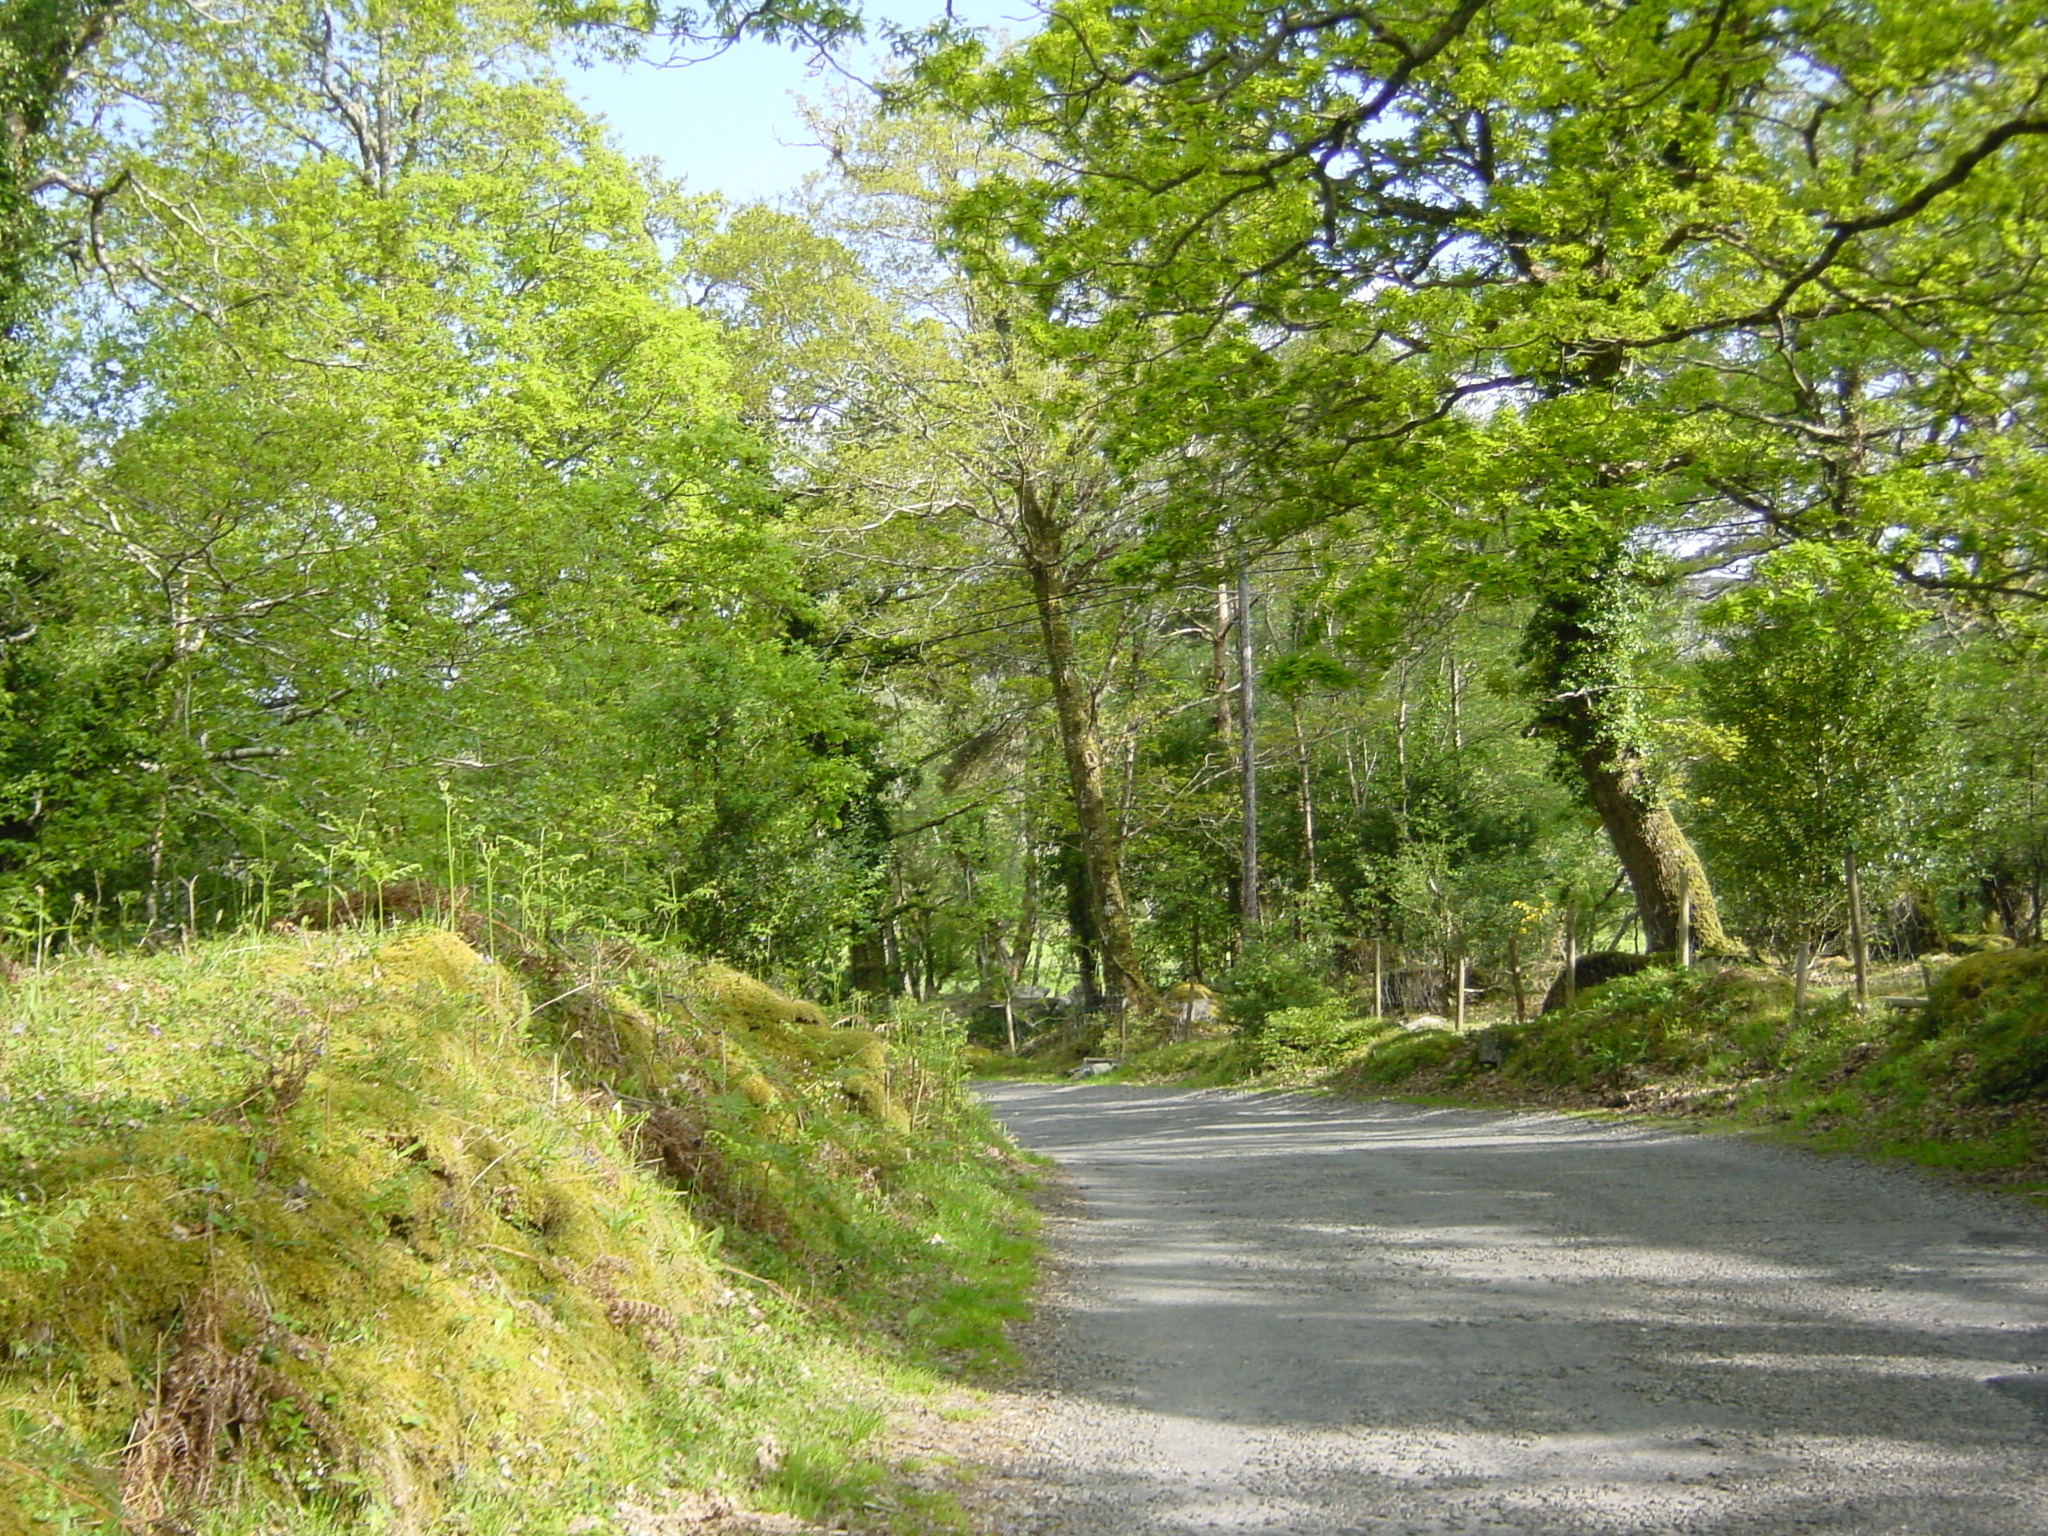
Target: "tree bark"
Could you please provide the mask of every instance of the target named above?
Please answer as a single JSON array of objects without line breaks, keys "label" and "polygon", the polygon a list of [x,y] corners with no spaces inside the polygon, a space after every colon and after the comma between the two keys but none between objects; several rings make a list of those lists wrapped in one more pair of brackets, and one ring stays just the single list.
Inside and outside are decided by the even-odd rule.
[{"label": "tree bark", "polygon": [[1304,891],[1312,890],[1318,879],[1317,854],[1317,827],[1313,788],[1312,763],[1297,702],[1290,704],[1290,715],[1295,744],[1303,847]]},{"label": "tree bark", "polygon": [[1607,836],[1630,881],[1649,951],[1676,951],[1682,912],[1689,894],[1693,953],[1725,953],[1733,948],[1721,924],[1715,898],[1701,861],[1673,815],[1655,793],[1645,760],[1639,752],[1608,743],[1579,753],[1580,774]]},{"label": "tree bark", "polygon": [[1630,550],[1616,544],[1562,573],[1539,592],[1523,642],[1523,661],[1538,698],[1536,725],[1558,748],[1561,767],[1581,785],[1629,879],[1648,950],[1674,951],[1688,891],[1694,953],[1727,953],[1733,948],[1722,927],[1714,894],[1701,861],[1660,795],[1642,745],[1632,653],[1643,623],[1651,580]]},{"label": "tree bark", "polygon": [[1845,855],[1844,867],[1856,1001],[1859,1007],[1868,1005],[1868,951],[1858,861],[1852,850]]},{"label": "tree bark", "polygon": [[881,923],[877,922],[872,929],[855,937],[849,945],[848,964],[848,986],[853,990],[877,996],[887,995],[894,990]]},{"label": "tree bark", "polygon": [[1087,899],[1095,920],[1106,993],[1129,1007],[1149,1009],[1154,999],[1140,968],[1121,885],[1120,854],[1105,795],[1093,696],[1078,673],[1068,607],[1063,524],[1028,476],[1017,485],[1021,557],[1033,591],[1088,888]]},{"label": "tree bark", "polygon": [[1015,990],[1029,964],[1036,941],[1038,919],[1040,870],[1038,858],[1030,836],[1029,825],[1027,820],[1022,852],[1023,886],[1015,936],[1011,946],[1007,969],[1011,991]]},{"label": "tree bark", "polygon": [[1256,751],[1256,671],[1251,622],[1252,610],[1248,570],[1241,555],[1236,570],[1237,637],[1241,814],[1240,915],[1246,942],[1250,941],[1261,925],[1257,758]]},{"label": "tree bark", "polygon": [[1099,947],[1096,911],[1089,893],[1089,881],[1077,840],[1069,835],[1062,838],[1060,868],[1065,893],[1067,925],[1073,946],[1078,981],[1076,1005],[1082,1012],[1093,1012],[1101,1007],[1103,995],[1098,957]]},{"label": "tree bark", "polygon": [[1214,707],[1217,740],[1227,751],[1233,735],[1229,658],[1229,639],[1234,621],[1229,584],[1219,581],[1217,588],[1216,618],[1211,635],[1210,691]]}]

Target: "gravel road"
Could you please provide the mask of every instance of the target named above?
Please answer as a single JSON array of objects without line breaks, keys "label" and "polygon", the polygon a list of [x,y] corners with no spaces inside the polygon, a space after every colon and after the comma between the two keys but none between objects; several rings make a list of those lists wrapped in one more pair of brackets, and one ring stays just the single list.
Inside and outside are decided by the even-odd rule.
[{"label": "gravel road", "polygon": [[1003,1536],[1144,1536],[1217,1531],[1326,1536],[1586,1536],[1590,1533],[1841,1533],[1937,1536],[2048,1533],[2048,1222],[2029,1207],[1894,1171],[1721,1137],[1567,1119],[1303,1098],[1112,1087],[999,1084],[985,1095],[1019,1142],[1057,1158],[1077,1197],[1053,1229],[1060,1272],[1032,1344],[1038,1389],[1012,1401],[988,1511]]}]

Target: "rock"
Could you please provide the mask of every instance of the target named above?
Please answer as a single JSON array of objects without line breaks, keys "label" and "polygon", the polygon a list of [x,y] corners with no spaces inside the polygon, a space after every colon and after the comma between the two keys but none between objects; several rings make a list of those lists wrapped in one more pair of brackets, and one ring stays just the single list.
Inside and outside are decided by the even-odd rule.
[{"label": "rock", "polygon": [[[1925,1015],[1933,1027],[1966,1027],[1981,1018],[1987,994],[2017,995],[2022,989],[2033,990],[2048,980],[2048,948],[2015,949],[2009,947],[1984,951],[1957,962],[1934,980]],[[2048,1030],[2048,1018],[2043,1018],[2039,1027]]]},{"label": "rock", "polygon": [[2010,950],[2015,947],[2014,942],[2009,936],[1999,933],[1961,933],[1949,935],[1945,942],[1945,948],[1948,953],[1956,955],[1970,955]]},{"label": "rock", "polygon": [[1185,1037],[1193,1034],[1202,1026],[1216,1022],[1221,1016],[1221,1000],[1218,994],[1199,982],[1183,981],[1166,990],[1161,997],[1162,1011],[1179,1036]]}]

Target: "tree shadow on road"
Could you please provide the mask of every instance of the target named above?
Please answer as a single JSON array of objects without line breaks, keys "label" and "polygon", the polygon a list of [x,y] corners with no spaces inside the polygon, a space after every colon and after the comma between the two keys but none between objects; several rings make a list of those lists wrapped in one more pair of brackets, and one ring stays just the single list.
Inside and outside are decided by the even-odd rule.
[{"label": "tree shadow on road", "polygon": [[1240,1094],[1032,1086],[991,1095],[1022,1142],[1056,1156],[1079,1188],[1084,1214],[1055,1223],[1071,1282],[1053,1307],[1048,1373],[1072,1407],[1088,1479],[1130,1529],[1400,1530],[1455,1516],[1475,1530],[2016,1533],[2046,1530],[2048,1367],[2048,1226],[2036,1212],[1915,1175],[1725,1138],[1564,1118]]}]

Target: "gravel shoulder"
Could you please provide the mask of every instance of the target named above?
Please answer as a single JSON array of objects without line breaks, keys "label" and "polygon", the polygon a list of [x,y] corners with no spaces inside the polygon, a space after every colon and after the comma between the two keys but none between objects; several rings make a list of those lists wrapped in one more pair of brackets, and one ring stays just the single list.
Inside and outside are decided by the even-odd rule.
[{"label": "gravel shoulder", "polygon": [[1523,1114],[1237,1093],[997,1083],[983,1094],[1020,1143],[1056,1158],[1074,1198],[1051,1219],[1055,1272],[1027,1346],[1035,1375],[981,1425],[982,1514],[1004,1536],[1145,1536],[1222,1531],[1321,1536],[1583,1536],[1627,1532],[1993,1536],[2048,1533],[2048,1220],[2032,1208],[1893,1170],[1725,1137]]}]

